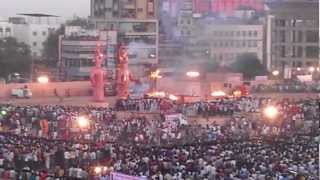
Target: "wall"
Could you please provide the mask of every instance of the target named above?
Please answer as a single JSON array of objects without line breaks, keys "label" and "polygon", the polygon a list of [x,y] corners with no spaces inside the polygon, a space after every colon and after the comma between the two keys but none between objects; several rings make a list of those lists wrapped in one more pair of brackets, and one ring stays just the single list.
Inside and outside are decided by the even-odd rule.
[{"label": "wall", "polygon": [[59,82],[44,84],[35,83],[19,84],[0,84],[0,98],[6,98],[10,97],[11,91],[11,89],[20,88],[25,86],[26,85],[30,88],[33,94],[33,97],[42,97],[46,96],[47,97],[54,96],[54,89],[57,89],[58,93],[62,95],[65,95],[65,91],[70,88],[70,95],[73,96],[86,96],[90,95],[89,92],[90,94],[91,85],[89,81],[77,81],[75,82]]}]

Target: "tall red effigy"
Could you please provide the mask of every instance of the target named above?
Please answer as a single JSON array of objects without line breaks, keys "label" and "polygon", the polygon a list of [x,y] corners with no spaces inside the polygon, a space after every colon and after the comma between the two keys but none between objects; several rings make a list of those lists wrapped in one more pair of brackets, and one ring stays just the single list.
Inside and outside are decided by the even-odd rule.
[{"label": "tall red effigy", "polygon": [[128,97],[129,95],[129,88],[130,76],[128,66],[128,61],[129,61],[127,49],[124,45],[120,45],[119,47],[118,54],[117,73],[117,96],[120,98],[124,99]]},{"label": "tall red effigy", "polygon": [[103,102],[104,100],[104,90],[105,78],[106,73],[103,69],[102,66],[104,59],[104,55],[99,44],[97,44],[95,58],[95,68],[94,66],[91,70],[90,78],[93,89],[93,101],[98,102]]}]

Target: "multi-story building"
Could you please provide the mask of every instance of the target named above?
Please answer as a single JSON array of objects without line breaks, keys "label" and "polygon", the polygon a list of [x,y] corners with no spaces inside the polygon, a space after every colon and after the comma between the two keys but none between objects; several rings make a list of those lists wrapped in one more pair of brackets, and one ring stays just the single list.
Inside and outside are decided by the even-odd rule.
[{"label": "multi-story building", "polygon": [[319,5],[318,1],[296,0],[286,0],[281,2],[273,2],[268,4],[269,10],[267,17],[267,39],[266,44],[267,68],[270,70],[278,70],[284,73],[291,69],[290,71],[295,68],[307,68],[311,66],[319,66],[319,15],[318,13]]},{"label": "multi-story building", "polygon": [[[50,33],[54,32],[56,30],[60,27],[60,24],[55,21],[50,21],[50,18],[56,16],[37,14],[26,14],[27,16],[31,16],[32,18],[28,19],[28,22],[25,18],[21,17],[15,17],[9,18],[11,25],[12,23],[13,29],[13,36],[20,42],[22,42],[30,46],[31,54],[35,59],[41,59],[41,58],[43,54],[44,43],[47,39]],[[36,18],[33,18],[36,17],[37,21],[32,21]],[[42,18],[45,17],[46,21]]]},{"label": "multi-story building", "polygon": [[102,51],[105,55],[105,61],[104,66],[106,69],[109,82],[109,83],[115,81],[116,69],[116,58],[117,54],[116,50],[117,46],[117,35],[116,31],[103,31],[83,29],[82,27],[78,26],[67,26],[65,29],[65,34],[60,37],[60,61],[62,66],[61,70],[65,73],[65,80],[89,80],[90,75],[90,71],[94,63],[95,55],[97,46],[99,45],[103,51]]},{"label": "multi-story building", "polygon": [[9,23],[9,21],[5,19],[0,18],[0,39],[10,37],[14,36],[13,35],[13,27],[11,23]]},{"label": "multi-story building", "polygon": [[137,77],[141,77],[145,75],[144,73],[150,66],[158,63],[158,38],[159,34],[158,19],[158,0],[91,0],[91,19],[95,24],[97,29],[101,29],[114,30],[118,32],[118,43],[128,46],[130,71]]},{"label": "multi-story building", "polygon": [[263,64],[263,39],[264,35],[263,26],[262,22],[258,21],[227,20],[222,20],[202,19],[195,22],[198,29],[196,33],[201,35],[192,37],[192,44],[195,45],[189,48],[192,48],[195,54],[202,54],[207,53],[210,58],[211,59],[219,63],[224,65],[228,65],[235,61],[237,57],[243,54],[250,53],[256,56]]},{"label": "multi-story building", "polygon": [[22,42],[26,44],[30,47],[31,53],[32,56],[37,59],[41,59],[43,53],[44,43],[48,39],[49,34],[53,32],[60,27],[60,24],[55,21],[50,21],[49,18],[52,15],[46,15],[47,19],[45,21],[41,20],[41,14],[30,14],[30,16],[35,16],[40,18],[36,21],[29,20],[29,21],[22,17],[11,17],[7,20],[0,20],[0,38],[12,37],[16,38],[18,42]]}]

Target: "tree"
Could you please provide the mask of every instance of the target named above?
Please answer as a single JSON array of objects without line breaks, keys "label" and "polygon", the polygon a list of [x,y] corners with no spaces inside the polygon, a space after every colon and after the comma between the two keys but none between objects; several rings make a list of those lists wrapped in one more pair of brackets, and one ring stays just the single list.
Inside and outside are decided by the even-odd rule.
[{"label": "tree", "polygon": [[62,26],[54,32],[50,33],[47,39],[44,43],[44,49],[43,54],[47,62],[46,64],[47,64],[50,66],[55,66],[57,63],[59,59],[59,36],[64,34],[65,28],[62,24]]},{"label": "tree", "polygon": [[246,78],[254,78],[255,76],[264,75],[267,73],[266,69],[261,63],[257,57],[257,56],[250,53],[245,53],[238,57],[236,61],[232,64],[231,63],[231,67],[235,72],[242,73],[243,73],[245,79]]},{"label": "tree", "polygon": [[0,40],[0,77],[7,78],[7,76],[11,73],[15,73],[15,72],[27,75],[30,73],[31,61],[31,52],[29,46],[24,43],[20,43],[14,38],[11,37]]}]

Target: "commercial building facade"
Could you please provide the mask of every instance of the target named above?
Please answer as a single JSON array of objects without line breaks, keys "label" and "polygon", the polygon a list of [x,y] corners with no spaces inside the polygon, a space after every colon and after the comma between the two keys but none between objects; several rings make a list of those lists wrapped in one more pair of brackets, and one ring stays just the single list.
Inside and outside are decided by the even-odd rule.
[{"label": "commercial building facade", "polygon": [[91,20],[95,25],[97,29],[114,30],[118,32],[118,43],[128,47],[130,71],[137,77],[143,77],[145,74],[147,68],[158,63],[158,38],[159,34],[158,15],[158,0],[112,0],[114,1],[106,0],[91,0]]},{"label": "commercial building facade", "polygon": [[222,65],[229,65],[235,61],[238,57],[244,54],[251,54],[259,59],[263,65],[263,50],[264,28],[263,23],[258,21],[249,23],[242,21],[236,20],[237,21],[228,20],[218,21],[210,20],[200,20],[195,22],[199,28],[196,32],[201,34],[201,36],[193,37],[192,42],[196,45],[191,48],[199,48],[198,53],[206,53],[211,57],[209,58]]},{"label": "commercial building facade", "polygon": [[266,42],[267,56],[267,68],[270,70],[278,70],[283,73],[286,71],[290,72],[296,68],[307,68],[313,66],[315,67],[319,65],[319,13],[318,15],[319,5],[318,1],[303,1],[294,0],[290,1],[276,2],[268,4],[270,10],[267,16],[267,38]]}]

